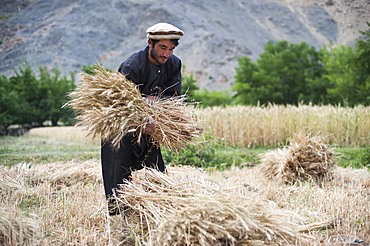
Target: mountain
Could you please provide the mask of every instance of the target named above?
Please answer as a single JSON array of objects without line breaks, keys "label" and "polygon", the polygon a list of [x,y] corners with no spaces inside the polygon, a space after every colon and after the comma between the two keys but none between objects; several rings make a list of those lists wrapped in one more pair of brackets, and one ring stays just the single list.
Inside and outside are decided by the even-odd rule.
[{"label": "mountain", "polygon": [[17,68],[25,59],[29,61],[35,70],[40,64],[52,68],[56,66],[67,75],[72,71],[81,72],[82,66],[101,62],[104,67],[117,69],[120,63],[132,53],[146,46],[145,29],[158,22],[169,22],[183,30],[185,33],[174,53],[183,60],[185,74],[193,74],[200,87],[210,90],[218,90],[231,89],[238,57],[248,56],[253,60],[258,58],[268,40],[278,41],[285,40],[296,43],[304,41],[318,49],[331,42],[335,44],[353,45],[360,36],[359,30],[367,31],[368,27],[365,21],[370,21],[370,0],[364,0],[113,0],[109,1],[103,0],[1,0],[0,11],[0,73],[9,76],[14,74],[13,67]]}]

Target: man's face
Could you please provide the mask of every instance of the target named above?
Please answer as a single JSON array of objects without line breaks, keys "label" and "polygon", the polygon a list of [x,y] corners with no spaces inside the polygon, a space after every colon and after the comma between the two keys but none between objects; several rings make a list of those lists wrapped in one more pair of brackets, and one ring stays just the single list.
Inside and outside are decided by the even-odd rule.
[{"label": "man's face", "polygon": [[152,41],[148,39],[149,51],[149,60],[155,65],[159,65],[164,64],[173,53],[175,46],[170,40],[159,40],[153,47]]}]

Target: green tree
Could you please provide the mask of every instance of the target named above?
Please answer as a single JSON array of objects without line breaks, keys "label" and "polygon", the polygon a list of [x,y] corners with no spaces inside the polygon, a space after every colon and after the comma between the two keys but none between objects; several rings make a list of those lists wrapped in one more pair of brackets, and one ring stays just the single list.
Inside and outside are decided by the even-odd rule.
[{"label": "green tree", "polygon": [[[365,105],[370,105],[370,92],[369,94],[370,88],[370,32],[365,32],[361,31],[359,32],[366,36],[366,40],[360,40],[356,42],[356,49],[357,57],[354,63],[358,69],[358,72],[356,77],[358,88],[358,92],[357,98],[360,99],[359,102]],[[370,24],[368,21],[367,24],[370,29]]]},{"label": "green tree", "polygon": [[45,93],[44,97],[40,101],[38,108],[41,110],[39,114],[39,121],[42,122],[50,120],[53,126],[57,126],[58,122],[62,117],[64,120],[69,113],[67,108],[61,108],[67,101],[67,93],[71,92],[75,87],[74,73],[71,73],[71,79],[68,80],[66,76],[60,77],[62,72],[56,67],[51,71],[45,67],[40,66],[39,69],[40,78],[39,79],[39,90]]},{"label": "green tree", "polygon": [[18,124],[23,125],[32,123],[37,122],[37,116],[39,112],[37,108],[37,105],[42,98],[43,93],[39,91],[38,81],[33,71],[30,66],[29,62],[25,61],[19,66],[18,70],[14,69],[15,75],[9,78],[11,84],[13,88],[19,99],[19,109],[17,113],[17,116],[12,124]]},{"label": "green tree", "polygon": [[337,47],[329,47],[322,51],[322,58],[326,71],[324,78],[329,82],[330,86],[328,89],[328,100],[333,104],[341,104],[345,106],[353,105],[354,101],[353,100],[358,92],[356,92],[355,78],[356,68],[353,63],[354,58],[355,59],[356,55],[355,51],[349,46],[344,46],[342,45]]},{"label": "green tree", "polygon": [[61,73],[56,67],[51,71],[45,67],[39,66],[39,79],[35,74],[26,60],[18,69],[14,69],[15,75],[8,79],[2,77],[1,82],[1,90],[8,93],[1,100],[12,100],[13,104],[3,102],[1,108],[1,124],[5,126],[12,124],[38,126],[42,126],[45,121],[51,121],[53,125],[57,125],[59,118],[67,119],[67,109],[61,109],[62,105],[67,102],[67,93],[74,89],[74,73],[71,73],[71,79],[67,79],[65,76],[60,78]]},{"label": "green tree", "polygon": [[297,104],[303,101],[305,102],[320,103],[321,98],[324,98],[326,94],[326,84],[320,80],[324,72],[324,69],[321,63],[319,52],[312,46],[310,46],[305,42],[294,44],[287,41],[280,41],[275,44],[270,40],[264,47],[264,52],[260,54],[260,58],[253,64],[249,58],[239,58],[239,65],[236,69],[235,84],[233,88],[236,92],[236,96],[239,102],[245,104],[271,103],[284,104]]},{"label": "green tree", "polygon": [[[85,74],[86,73],[90,75],[94,75],[95,74],[95,70],[98,69],[98,65],[103,66],[102,64],[94,64],[92,65],[83,65],[82,70]],[[105,70],[110,72],[114,72],[114,70],[112,69],[105,69]]]},{"label": "green tree", "polygon": [[187,98],[186,102],[194,102],[199,103],[199,107],[218,106],[224,106],[232,104],[233,99],[231,95],[230,91],[224,90],[226,91],[209,91],[205,89],[200,90],[196,84],[196,80],[193,77],[193,73],[188,76],[183,76],[182,81],[182,92],[186,94]]},{"label": "green tree", "polygon": [[356,42],[356,47],[344,46],[343,45],[337,46],[332,45],[324,48],[322,51],[322,60],[327,73],[324,76],[330,84],[328,91],[328,100],[333,104],[341,104],[345,106],[354,106],[359,104],[366,105],[370,105],[370,32],[360,32],[369,37],[365,40],[360,40]]},{"label": "green tree", "polygon": [[188,75],[190,76],[183,76],[182,79],[182,93],[187,95],[187,101],[193,101],[195,100],[194,95],[197,90],[199,90],[199,88],[196,84],[196,80],[193,78],[193,74]]},{"label": "green tree", "polygon": [[202,90],[198,90],[194,92],[194,96],[193,96],[195,101],[198,102],[200,107],[225,106],[234,104],[234,101],[230,91],[226,90],[220,91],[209,91],[205,89]]},{"label": "green tree", "polygon": [[22,101],[19,97],[17,92],[14,89],[9,79],[3,75],[0,75],[0,96],[1,94],[0,101],[0,131],[1,135],[6,135],[8,131],[8,127],[15,122],[18,122],[21,115],[21,110],[24,105]]},{"label": "green tree", "polygon": [[258,68],[256,64],[254,64],[248,56],[238,58],[238,62],[239,66],[236,68],[235,83],[231,89],[236,92],[234,96],[237,102],[243,104],[253,104],[259,101],[259,98],[255,92],[255,90],[258,86],[255,79],[253,78],[254,73],[258,72]]}]

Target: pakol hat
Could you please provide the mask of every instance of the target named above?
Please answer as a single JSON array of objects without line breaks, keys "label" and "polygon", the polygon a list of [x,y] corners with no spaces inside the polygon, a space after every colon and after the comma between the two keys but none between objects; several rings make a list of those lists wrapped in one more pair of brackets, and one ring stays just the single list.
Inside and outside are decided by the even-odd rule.
[{"label": "pakol hat", "polygon": [[157,23],[146,30],[148,40],[149,39],[161,40],[164,39],[180,39],[180,37],[184,35],[184,32],[178,28],[170,24],[166,23]]}]

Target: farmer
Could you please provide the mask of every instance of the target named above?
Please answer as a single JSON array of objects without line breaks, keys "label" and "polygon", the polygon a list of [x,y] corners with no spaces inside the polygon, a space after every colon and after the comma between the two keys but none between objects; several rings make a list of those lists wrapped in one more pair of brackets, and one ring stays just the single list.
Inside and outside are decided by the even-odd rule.
[{"label": "farmer", "polygon": [[[178,28],[168,23],[159,23],[150,27],[146,30],[147,36],[147,46],[143,49],[133,54],[121,64],[118,70],[121,73],[128,79],[137,84],[139,89],[149,104],[152,104],[161,98],[175,96],[181,94],[181,60],[172,53],[178,44],[180,37],[184,35],[184,32]],[[144,129],[144,134],[139,144],[137,141],[137,135],[134,133],[127,134],[121,141],[121,146],[118,150],[113,148],[110,142],[102,142],[101,153],[102,168],[105,192],[108,202],[108,207],[110,215],[120,214],[114,203],[113,195],[117,186],[130,180],[131,171],[147,167],[154,168],[162,172],[166,171],[160,148],[154,144],[150,134],[156,130],[156,122],[150,117]]]}]

